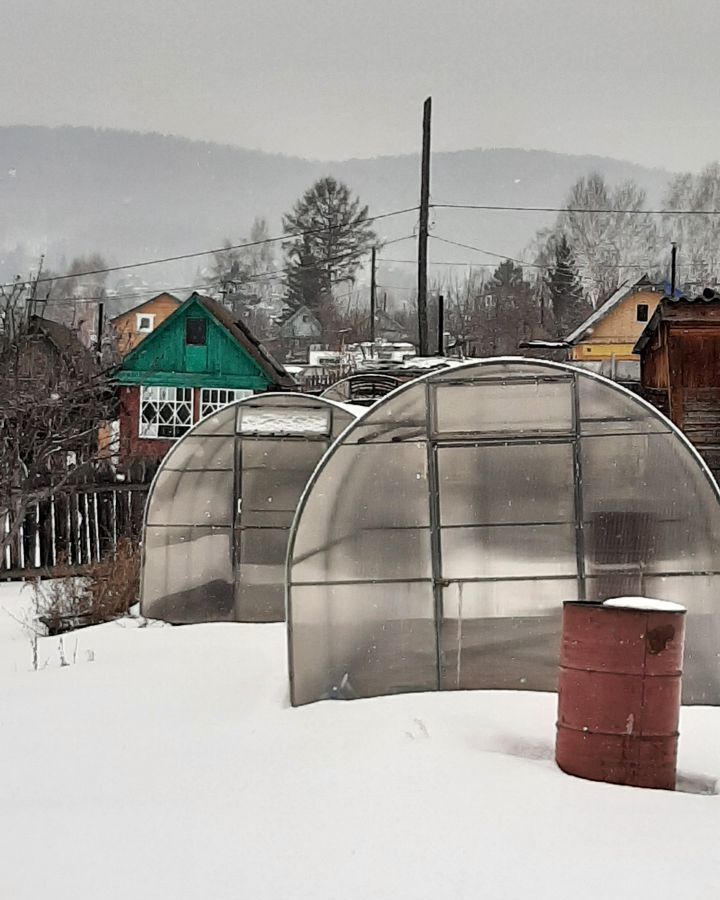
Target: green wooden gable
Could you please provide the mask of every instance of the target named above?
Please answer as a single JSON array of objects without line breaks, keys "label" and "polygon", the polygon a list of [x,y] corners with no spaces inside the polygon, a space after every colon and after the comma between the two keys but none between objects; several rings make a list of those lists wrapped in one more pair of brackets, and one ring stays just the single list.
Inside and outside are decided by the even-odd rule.
[{"label": "green wooden gable", "polygon": [[164,386],[237,388],[264,391],[274,387],[292,386],[292,379],[259,345],[241,323],[234,322],[228,310],[209,298],[194,294],[128,354],[114,377],[119,384]]}]

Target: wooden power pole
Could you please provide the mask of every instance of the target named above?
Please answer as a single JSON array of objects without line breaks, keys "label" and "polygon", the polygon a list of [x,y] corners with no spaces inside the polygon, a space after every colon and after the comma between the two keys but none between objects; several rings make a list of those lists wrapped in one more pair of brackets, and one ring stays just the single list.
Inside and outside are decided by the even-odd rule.
[{"label": "wooden power pole", "polygon": [[444,322],[445,316],[444,296],[442,294],[438,296],[438,315],[437,319],[438,327],[438,356],[443,357],[445,356],[445,347],[444,334],[445,326]]},{"label": "wooden power pole", "polygon": [[429,215],[430,175],[431,121],[432,99],[429,97],[425,100],[423,114],[423,131],[421,169],[421,186],[418,247],[418,278],[417,291],[419,356],[428,356],[427,278],[427,254]]},{"label": "wooden power pole", "polygon": [[370,342],[374,344],[375,340],[376,301],[376,248],[373,246],[371,253],[371,272],[370,295],[370,327],[369,332]]}]

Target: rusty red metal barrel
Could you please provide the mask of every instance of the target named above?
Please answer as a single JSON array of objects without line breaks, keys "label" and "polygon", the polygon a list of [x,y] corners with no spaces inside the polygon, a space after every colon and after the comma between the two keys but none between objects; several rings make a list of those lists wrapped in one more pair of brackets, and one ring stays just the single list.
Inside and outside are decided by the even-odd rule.
[{"label": "rusty red metal barrel", "polygon": [[558,699],[556,762],[563,771],[583,778],[626,785],[673,790],[675,786],[685,618],[685,609],[677,604],[643,598],[620,598],[600,603],[573,601],[564,603]]}]

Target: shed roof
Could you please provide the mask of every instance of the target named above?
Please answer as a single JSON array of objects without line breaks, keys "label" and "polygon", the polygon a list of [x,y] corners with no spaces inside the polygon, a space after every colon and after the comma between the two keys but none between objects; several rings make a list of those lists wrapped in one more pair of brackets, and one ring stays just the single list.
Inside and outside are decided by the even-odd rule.
[{"label": "shed roof", "polygon": [[642,352],[663,320],[667,318],[668,311],[684,308],[689,310],[694,309],[699,312],[703,309],[710,307],[720,308],[720,295],[711,288],[706,288],[701,294],[693,296],[681,294],[674,296],[664,295],[637,341],[633,349],[634,353],[638,354]]}]

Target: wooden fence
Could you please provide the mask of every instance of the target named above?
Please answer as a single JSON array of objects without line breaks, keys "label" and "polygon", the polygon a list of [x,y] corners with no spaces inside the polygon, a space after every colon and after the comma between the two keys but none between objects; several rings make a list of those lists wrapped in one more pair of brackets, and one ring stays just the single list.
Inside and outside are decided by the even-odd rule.
[{"label": "wooden fence", "polygon": [[[15,539],[5,550],[0,561],[0,578],[12,579],[70,570],[82,571],[83,567],[105,558],[113,552],[119,540],[126,538],[140,540],[145,504],[150,484],[120,484],[90,485],[84,484],[64,489],[49,499],[35,503],[28,512]],[[6,535],[10,530],[10,523],[7,517],[4,526]]]}]

